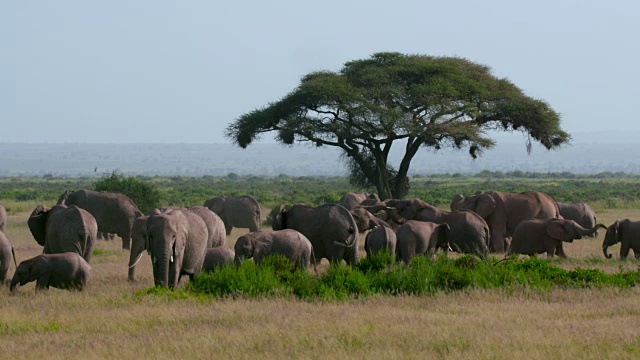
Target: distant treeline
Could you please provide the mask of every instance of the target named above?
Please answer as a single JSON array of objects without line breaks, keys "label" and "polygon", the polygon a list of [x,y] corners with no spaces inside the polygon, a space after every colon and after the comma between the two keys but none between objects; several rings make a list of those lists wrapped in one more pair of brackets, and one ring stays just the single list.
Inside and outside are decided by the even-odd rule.
[{"label": "distant treeline", "polygon": [[[434,205],[447,208],[453,196],[459,193],[467,195],[480,191],[520,191],[535,190],[547,193],[560,202],[583,201],[593,204],[600,208],[631,208],[640,207],[640,176],[621,173],[602,173],[590,175],[580,175],[569,173],[552,173],[496,172],[485,171],[471,176],[452,174],[423,175],[411,177],[411,188],[407,197],[418,197]],[[375,189],[358,189],[350,185],[346,177],[303,176],[293,177],[284,175],[274,176],[242,176],[232,173],[225,176],[175,177],[158,177],[140,176],[134,177],[157,188],[163,206],[173,207],[203,204],[206,199],[222,194],[234,196],[248,194],[254,197],[264,206],[270,208],[283,204],[303,203],[313,205],[335,202],[347,191],[375,191]],[[64,190],[93,189],[99,179],[87,177],[81,178],[52,178],[9,177],[0,179],[0,203],[10,201],[40,201],[45,204],[53,204]]]}]

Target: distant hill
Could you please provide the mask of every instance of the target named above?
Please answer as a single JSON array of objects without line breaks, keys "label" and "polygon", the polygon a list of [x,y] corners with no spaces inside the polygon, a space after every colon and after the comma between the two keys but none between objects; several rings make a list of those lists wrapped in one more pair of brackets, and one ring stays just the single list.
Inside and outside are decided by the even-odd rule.
[{"label": "distant hill", "polygon": [[[314,175],[344,175],[346,171],[338,149],[327,147],[318,148],[300,145],[290,147],[266,143],[256,143],[244,150],[230,144],[152,144],[22,143],[1,143],[0,148],[0,176],[100,176],[115,170],[127,174],[135,174],[168,176],[179,175],[188,176],[240,174],[271,175],[285,174],[293,176]],[[595,173],[606,171],[640,174],[640,159],[637,155],[640,147],[640,132],[575,132],[571,145],[550,152],[538,145],[534,145],[531,155],[527,155],[524,136],[518,134],[511,136],[500,134],[496,135],[497,144],[495,148],[485,152],[479,159],[473,160],[462,150],[445,149],[438,152],[423,150],[413,159],[410,174],[461,173],[476,173],[483,170],[500,171],[511,171]],[[399,143],[391,152],[392,162],[397,165],[400,160],[402,147]]]}]

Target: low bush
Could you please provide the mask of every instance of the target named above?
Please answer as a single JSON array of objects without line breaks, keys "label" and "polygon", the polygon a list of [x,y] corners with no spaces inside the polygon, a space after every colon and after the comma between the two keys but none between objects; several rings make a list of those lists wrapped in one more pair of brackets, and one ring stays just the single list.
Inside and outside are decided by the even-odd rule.
[{"label": "low bush", "polygon": [[[414,258],[409,266],[394,262],[390,252],[382,252],[378,255],[363,259],[357,266],[333,265],[319,277],[304,270],[295,270],[293,264],[282,256],[269,257],[260,266],[251,261],[244,261],[239,267],[229,266],[212,273],[203,273],[188,284],[184,291],[196,296],[229,297],[296,297],[308,300],[341,300],[365,297],[376,294],[405,295],[430,295],[440,292],[450,292],[476,288],[502,288],[509,292],[520,289],[531,289],[535,291],[547,291],[553,288],[615,287],[626,288],[634,286],[640,282],[640,270],[632,271],[620,269],[618,273],[608,274],[596,269],[583,269],[565,270],[538,258],[521,258],[513,257],[501,261],[494,257],[482,260],[471,256],[465,256],[453,259],[442,254],[433,261],[427,257],[419,256]],[[166,291],[150,290],[139,295],[156,294],[167,296]],[[182,294],[173,297],[182,298]]]}]

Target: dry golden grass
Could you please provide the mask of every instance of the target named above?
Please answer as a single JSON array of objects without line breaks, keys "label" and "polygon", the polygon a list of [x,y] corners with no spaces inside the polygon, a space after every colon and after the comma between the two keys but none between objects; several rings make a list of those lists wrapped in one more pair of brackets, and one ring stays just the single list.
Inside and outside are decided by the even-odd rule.
[{"label": "dry golden grass", "polygon": [[[0,290],[0,346],[2,357],[9,355],[16,358],[238,358],[542,358],[638,358],[640,354],[640,336],[637,325],[640,321],[640,289],[625,290],[613,289],[555,290],[550,293],[518,293],[509,295],[499,290],[474,290],[430,297],[399,297],[381,296],[345,302],[306,302],[293,299],[240,299],[168,301],[160,296],[134,296],[135,291],[152,286],[150,259],[145,255],[137,270],[138,284],[132,285],[126,282],[128,252],[120,250],[121,243],[118,239],[110,242],[98,241],[97,248],[103,251],[92,259],[92,275],[88,288],[82,293],[52,289],[46,293],[34,294],[34,283],[21,288],[13,295],[5,288]],[[556,263],[567,267],[596,267],[614,271],[620,266],[636,267],[636,260],[605,262],[601,252],[602,233],[597,240],[582,240],[566,245],[566,252],[572,258]],[[32,238],[26,226],[27,212],[11,214],[7,234],[16,247],[18,262],[36,255],[42,251]],[[600,212],[599,219],[607,225],[620,218],[640,218],[640,210],[612,210]],[[247,230],[234,230],[229,240],[230,247]]]}]

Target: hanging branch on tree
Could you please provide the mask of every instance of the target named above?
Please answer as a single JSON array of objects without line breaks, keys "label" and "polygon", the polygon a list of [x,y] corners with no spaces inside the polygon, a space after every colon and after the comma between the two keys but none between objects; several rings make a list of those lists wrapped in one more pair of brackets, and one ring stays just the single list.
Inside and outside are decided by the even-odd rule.
[{"label": "hanging branch on tree", "polygon": [[[466,148],[474,159],[495,142],[486,135],[489,130],[520,131],[528,136],[527,148],[530,152],[531,139],[538,141],[549,150],[569,142],[570,136],[560,128],[560,117],[546,102],[529,97],[507,79],[500,79],[492,75],[489,67],[456,57],[436,57],[424,55],[407,55],[399,53],[377,53],[367,59],[348,62],[339,72],[320,71],[311,73],[303,77],[299,86],[279,101],[242,115],[227,127],[226,136],[244,149],[264,133],[275,131],[277,141],[289,145],[295,142],[308,142],[318,146],[332,146],[341,148],[346,159],[352,184],[364,187],[375,186],[381,199],[404,197],[408,190],[408,172],[411,161],[421,148]],[[401,143],[404,147],[404,156],[396,168],[387,162],[393,143]]]}]

